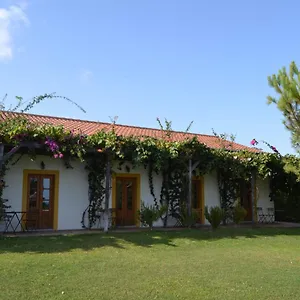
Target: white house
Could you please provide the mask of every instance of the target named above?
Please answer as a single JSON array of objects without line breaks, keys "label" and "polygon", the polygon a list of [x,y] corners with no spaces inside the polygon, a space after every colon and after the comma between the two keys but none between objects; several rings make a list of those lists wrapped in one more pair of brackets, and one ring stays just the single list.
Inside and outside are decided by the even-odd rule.
[{"label": "white house", "polygon": [[[85,163],[78,161],[72,163],[73,169],[67,169],[61,161],[44,155],[38,155],[34,161],[26,153],[15,165],[10,165],[4,179],[7,186],[4,190],[4,198],[8,199],[9,211],[27,212],[27,225],[34,221],[38,229],[67,230],[81,229],[83,213],[89,205],[88,192],[88,174],[85,168]],[[142,201],[147,204],[153,204],[153,198],[150,193],[147,170],[142,167],[131,168],[129,172],[120,171],[114,165],[113,170],[112,187],[110,199],[110,207],[116,210],[116,226],[140,226],[137,216],[137,211],[140,207]],[[220,204],[220,199],[216,173],[211,173],[199,178],[193,178],[193,206],[201,212],[200,223],[208,224],[203,215],[204,206],[215,206]],[[33,115],[26,115],[37,123],[48,123],[56,125],[64,125],[66,129],[78,129],[87,134],[91,134],[109,126],[107,123],[102,123],[53,117]],[[257,191],[256,195],[257,205],[264,211],[274,207],[269,197],[269,182],[258,179],[256,185]],[[160,130],[116,125],[116,133],[127,135],[137,134],[155,136]],[[200,141],[204,143],[209,147],[217,147],[217,137],[205,135],[197,135]],[[251,213],[252,209],[251,197],[245,197],[243,204],[248,211],[248,220],[252,219]],[[161,186],[161,179],[158,174],[154,179],[154,192],[159,198]],[[233,143],[236,150],[248,148],[239,144]],[[175,136],[179,138],[184,133],[176,132]],[[154,225],[161,226],[161,220]],[[18,222],[17,218],[12,222]],[[170,225],[175,225],[171,221]],[[31,212],[31,218],[28,217]]]}]

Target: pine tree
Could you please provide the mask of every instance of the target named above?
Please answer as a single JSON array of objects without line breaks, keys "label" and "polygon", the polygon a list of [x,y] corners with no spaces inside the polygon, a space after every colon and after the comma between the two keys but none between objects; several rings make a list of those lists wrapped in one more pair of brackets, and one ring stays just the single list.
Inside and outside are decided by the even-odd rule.
[{"label": "pine tree", "polygon": [[277,97],[267,96],[268,104],[272,103],[276,104],[278,109],[282,112],[284,118],[283,121],[285,127],[291,132],[292,144],[300,154],[300,112],[299,108],[300,104],[300,75],[299,71],[295,62],[290,63],[289,73],[284,66],[278,73],[268,77],[268,81],[269,85],[273,88],[278,95]]}]

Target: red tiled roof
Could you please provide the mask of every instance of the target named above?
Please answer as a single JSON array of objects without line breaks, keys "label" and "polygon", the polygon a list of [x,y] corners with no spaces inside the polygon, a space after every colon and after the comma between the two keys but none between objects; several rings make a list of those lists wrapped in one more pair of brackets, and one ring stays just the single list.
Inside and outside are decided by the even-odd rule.
[{"label": "red tiled roof", "polygon": [[[58,126],[62,126],[67,130],[77,130],[84,134],[91,135],[96,133],[102,130],[106,130],[110,128],[112,124],[108,123],[99,122],[82,120],[69,118],[28,114],[15,113],[3,111],[0,114],[1,119],[11,118],[19,116],[23,116],[33,123],[42,124],[49,124]],[[163,132],[159,129],[148,128],[115,124],[115,130],[118,135],[126,136],[147,137],[153,137],[160,138]],[[224,147],[224,141],[221,141],[218,137],[211,135],[198,134],[173,131],[172,136],[172,140],[181,141],[189,137],[197,137],[198,141],[211,148],[217,149],[223,147]],[[228,149],[235,150],[248,150],[256,153],[259,150],[233,142],[228,142]]]}]

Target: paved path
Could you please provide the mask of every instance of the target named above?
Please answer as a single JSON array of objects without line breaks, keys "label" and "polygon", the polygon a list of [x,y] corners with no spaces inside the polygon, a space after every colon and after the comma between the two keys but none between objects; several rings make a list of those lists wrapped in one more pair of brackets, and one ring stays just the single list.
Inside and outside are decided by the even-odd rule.
[{"label": "paved path", "polygon": [[[43,231],[23,232],[19,232],[14,234],[7,233],[2,236],[9,237],[17,237],[40,236],[48,236],[67,235],[90,234],[97,234],[101,233],[104,234],[103,230],[95,229],[90,230],[86,229],[82,229],[78,230],[63,230],[55,231],[51,230]],[[300,228],[300,223],[277,222],[269,224],[257,224],[253,226],[251,223],[245,223],[237,226],[235,225],[228,225],[223,227],[249,228],[253,227],[256,228]],[[140,228],[134,227],[130,228],[120,228],[108,231],[114,233],[140,232],[147,232],[150,230],[147,228]],[[175,227],[165,228],[161,227],[157,227],[152,230],[155,231],[179,231],[187,229],[185,228]],[[199,226],[199,230],[211,230],[211,226],[205,225],[200,227]]]}]

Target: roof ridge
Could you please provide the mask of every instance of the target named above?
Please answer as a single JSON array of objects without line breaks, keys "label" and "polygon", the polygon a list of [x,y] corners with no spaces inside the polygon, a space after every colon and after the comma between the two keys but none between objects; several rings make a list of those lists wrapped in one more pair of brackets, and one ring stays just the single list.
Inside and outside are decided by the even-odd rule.
[{"label": "roof ridge", "polygon": [[[57,119],[69,121],[76,121],[88,123],[98,124],[109,125],[107,126],[112,125],[111,123],[98,121],[80,119],[76,118],[64,117],[45,115],[28,113],[14,112],[2,110],[2,112],[9,113],[9,114],[26,115],[37,117],[43,117],[53,119]],[[162,130],[158,128],[147,127],[134,125],[120,124],[116,123],[115,125],[117,126],[130,128],[143,129],[154,130],[159,132]],[[190,135],[199,136],[205,136],[213,138],[219,138],[213,135],[190,132],[181,131],[173,130],[170,132],[175,133],[177,133]],[[237,144],[239,143],[233,142]]]}]

